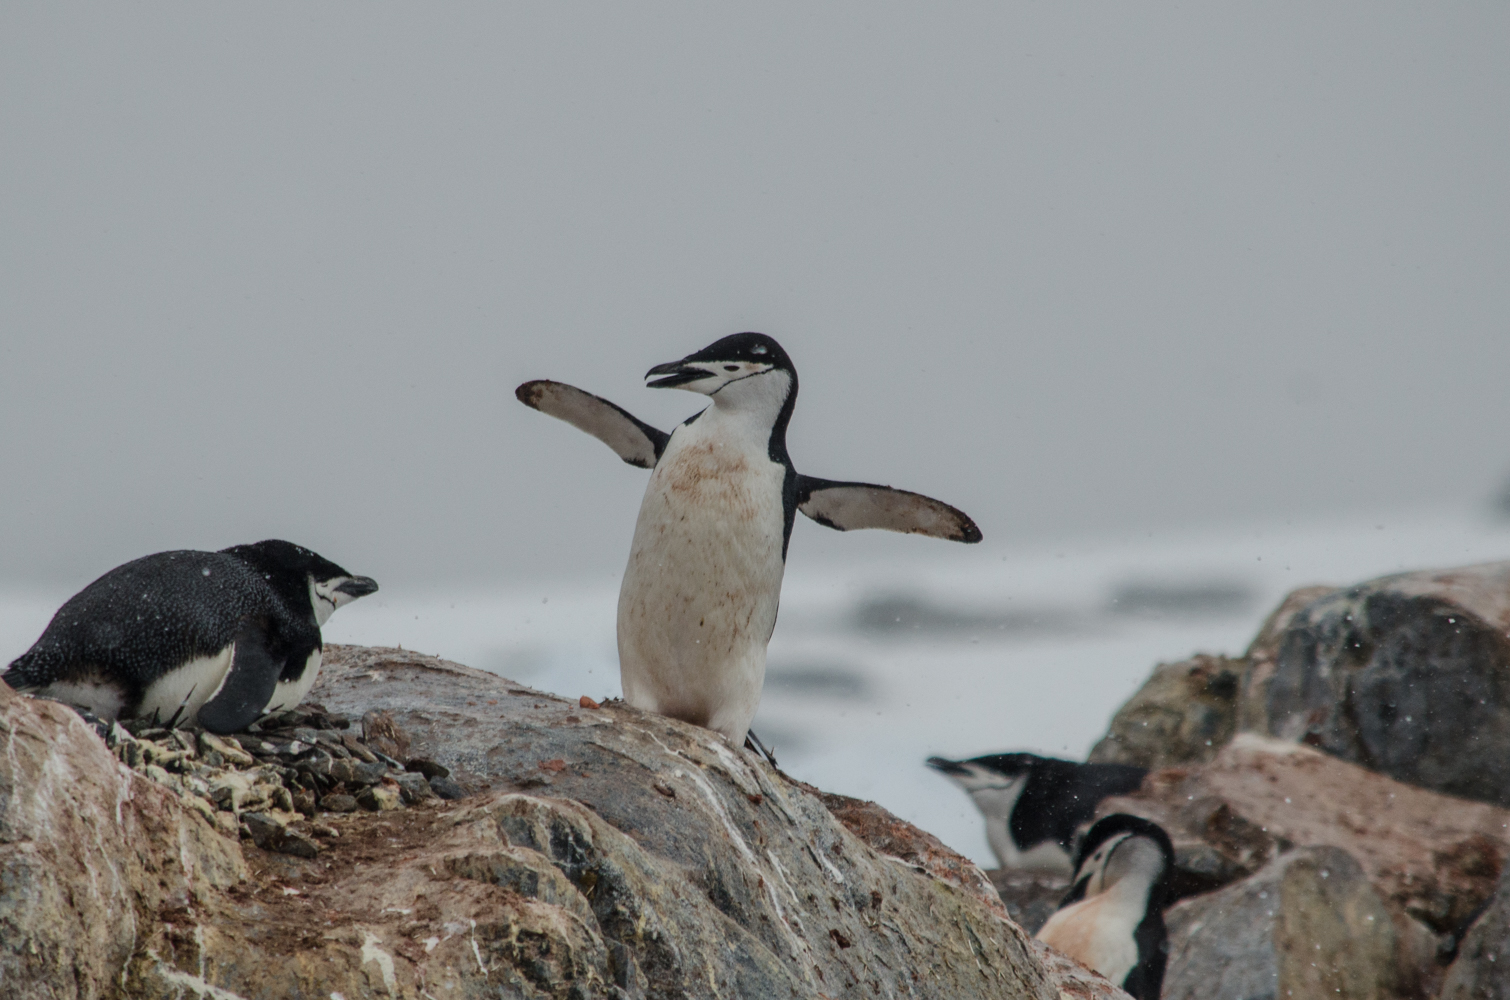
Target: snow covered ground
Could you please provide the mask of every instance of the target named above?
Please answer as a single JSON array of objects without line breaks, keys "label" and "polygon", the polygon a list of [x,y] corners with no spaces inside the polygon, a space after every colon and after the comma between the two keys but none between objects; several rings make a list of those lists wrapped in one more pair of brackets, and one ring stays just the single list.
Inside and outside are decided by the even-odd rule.
[{"label": "snow covered ground", "polygon": [[[1080,758],[1104,730],[1108,718],[1158,661],[1177,660],[1197,651],[1239,653],[1285,591],[1311,583],[1348,583],[1395,571],[1510,558],[1510,525],[1476,512],[1451,511],[1248,529],[1165,532],[1146,539],[1090,540],[1050,549],[987,550],[969,573],[922,560],[796,568],[787,577],[762,708],[754,725],[789,772],[826,789],[875,800],[984,864],[992,861],[976,816],[966,797],[921,764],[930,753],[959,757],[1015,748]],[[385,580],[381,592],[340,611],[324,629],[328,642],[403,646],[499,673],[566,696],[619,694],[614,633],[616,580],[424,590]],[[36,638],[66,593],[0,591],[0,663],[20,653]]]}]

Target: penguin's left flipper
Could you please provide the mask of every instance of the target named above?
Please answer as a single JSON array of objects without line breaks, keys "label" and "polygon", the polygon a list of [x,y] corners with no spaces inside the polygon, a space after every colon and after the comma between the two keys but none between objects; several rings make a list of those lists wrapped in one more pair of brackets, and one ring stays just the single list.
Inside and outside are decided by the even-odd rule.
[{"label": "penguin's left flipper", "polygon": [[875,484],[830,481],[798,474],[796,488],[797,507],[805,515],[823,525],[842,531],[871,528],[918,534],[967,543],[981,542],[982,533],[970,517],[963,512],[943,502],[915,493]]},{"label": "penguin's left flipper", "polygon": [[595,437],[610,447],[626,463],[643,468],[653,468],[669,441],[669,435],[639,420],[616,404],[567,384],[546,380],[536,380],[521,384],[516,390],[516,397],[525,405],[562,420]]},{"label": "penguin's left flipper", "polygon": [[266,646],[264,630],[255,626],[248,626],[236,637],[232,662],[219,689],[198,711],[198,721],[207,731],[219,735],[233,733],[244,729],[262,715],[273,696],[284,662],[270,653]]}]

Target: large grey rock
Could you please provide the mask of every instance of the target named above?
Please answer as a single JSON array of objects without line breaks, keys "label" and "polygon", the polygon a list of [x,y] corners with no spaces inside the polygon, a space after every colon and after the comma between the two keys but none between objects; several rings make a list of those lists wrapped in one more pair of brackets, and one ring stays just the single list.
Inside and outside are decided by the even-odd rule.
[{"label": "large grey rock", "polygon": [[1183,662],[1158,664],[1147,681],[1115,714],[1105,735],[1088,755],[1091,762],[1130,764],[1151,768],[1208,761],[1233,737],[1236,727],[1239,686],[1247,665],[1245,660],[1199,654]]},{"label": "large grey rock", "polygon": [[[462,799],[417,798],[411,808],[311,816],[309,848],[294,857],[218,831],[195,795],[127,770],[73,711],[0,688],[0,997],[221,998],[682,998],[901,997],[1055,999],[1079,980],[1050,972],[975,866],[872,804],[821,795],[705,730],[616,706],[587,707],[444,661],[402,652],[329,647],[317,698],[369,721],[368,732],[395,741],[408,735],[412,754],[449,769]],[[281,815],[242,815],[248,830],[274,848]]]},{"label": "large grey rock", "polygon": [[1439,996],[1441,1000],[1510,1000],[1510,871],[1502,878],[1492,899],[1467,933],[1460,946],[1456,960],[1449,969]]},{"label": "large grey rock", "polygon": [[1271,735],[1314,745],[1329,753],[1418,786],[1500,805],[1510,805],[1510,561],[1449,570],[1397,574],[1313,598],[1289,618],[1275,642],[1272,670],[1256,672],[1245,692],[1244,724]]},{"label": "large grey rock", "polygon": [[1331,847],[1302,848],[1282,855],[1255,875],[1215,893],[1187,900],[1165,912],[1171,948],[1161,997],[1168,1000],[1368,1000],[1423,995],[1432,985],[1419,979],[1423,951],[1429,952],[1433,942],[1391,913],[1355,860],[1345,851]]}]

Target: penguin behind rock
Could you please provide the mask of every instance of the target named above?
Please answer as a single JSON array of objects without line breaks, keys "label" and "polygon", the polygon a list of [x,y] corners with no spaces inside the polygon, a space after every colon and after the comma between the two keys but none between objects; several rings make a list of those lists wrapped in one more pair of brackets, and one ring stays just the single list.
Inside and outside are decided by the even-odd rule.
[{"label": "penguin behind rock", "polygon": [[965,513],[932,498],[873,484],[824,480],[797,473],[787,452],[786,433],[799,386],[792,360],[774,339],[755,332],[724,338],[681,360],[653,367],[646,376],[650,388],[680,388],[708,396],[712,403],[667,434],[641,421],[614,404],[568,385],[544,380],[524,383],[515,392],[522,403],[572,424],[609,445],[625,462],[652,470],[636,526],[618,605],[618,640],[624,696],[628,704],[717,730],[735,743],[744,741],[761,695],[767,645],[775,625],[787,547],[796,512],[837,530],[880,528],[965,542],[979,542],[982,533]]},{"label": "penguin behind rock", "polygon": [[1103,817],[1088,830],[1076,854],[1074,882],[1059,908],[1036,934],[1037,938],[1105,976],[1138,1000],[1159,1000],[1168,952],[1168,940],[1162,912],[1170,900],[1170,880],[1175,861],[1171,840],[1163,829],[1148,820],[1121,813]]},{"label": "penguin behind rock", "polygon": [[968,793],[986,821],[987,839],[1001,867],[1071,874],[1074,838],[1079,827],[1093,818],[1098,804],[1105,798],[1137,790],[1147,772],[1145,768],[1118,764],[1087,764],[1024,753],[1002,753],[958,761],[934,756],[926,764],[944,774]]},{"label": "penguin behind rock", "polygon": [[268,540],[212,552],[182,550],[153,554],[112,569],[65,603],[32,648],[12,662],[1,678],[15,689],[75,704],[105,719],[148,717],[170,726],[200,725],[215,734],[239,731],[266,714],[295,707],[315,683],[322,651],[321,627],[336,608],[379,589],[372,579],[354,575],[309,550],[282,540]]}]

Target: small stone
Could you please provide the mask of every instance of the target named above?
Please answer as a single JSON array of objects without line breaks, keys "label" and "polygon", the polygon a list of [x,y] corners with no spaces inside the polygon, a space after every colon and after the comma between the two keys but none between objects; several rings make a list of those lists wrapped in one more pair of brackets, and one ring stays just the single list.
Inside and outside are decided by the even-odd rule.
[{"label": "small stone", "polygon": [[427,779],[437,777],[446,778],[450,777],[449,769],[432,760],[421,758],[411,758],[405,766],[407,771],[420,773]]},{"label": "small stone", "polygon": [[602,706],[598,702],[586,695],[582,695],[579,699],[579,707],[587,709],[598,709]]},{"label": "small stone", "polygon": [[292,795],[292,805],[294,810],[306,816],[313,816],[318,811],[316,795],[311,791],[304,790]]},{"label": "small stone", "polygon": [[341,744],[355,757],[365,763],[377,763],[377,757],[353,735],[343,734],[340,739]]},{"label": "small stone", "polygon": [[424,799],[434,797],[435,793],[423,774],[413,773],[407,773],[393,777],[400,789],[405,804],[413,805]]},{"label": "small stone", "polygon": [[242,815],[242,827],[257,846],[265,850],[308,858],[316,857],[320,848],[310,837],[288,827],[277,817],[266,813],[250,812]]},{"label": "small stone", "polygon": [[316,823],[311,825],[311,831],[316,836],[327,838],[339,838],[340,832],[335,828],[329,825]]},{"label": "small stone", "polygon": [[320,800],[320,808],[325,811],[340,813],[348,813],[357,810],[357,800],[349,794],[339,793],[324,796]]},{"label": "small stone", "polygon": [[401,808],[403,804],[401,792],[397,785],[375,785],[362,791],[356,798],[357,804],[370,811],[386,811]]},{"label": "small stone", "polygon": [[396,722],[388,711],[374,710],[366,713],[362,718],[363,737],[369,749],[401,761],[407,757],[411,740],[407,732]]},{"label": "small stone", "polygon": [[429,785],[438,797],[447,800],[454,800],[463,798],[466,794],[465,790],[455,781],[447,776],[433,776],[428,779]]}]

